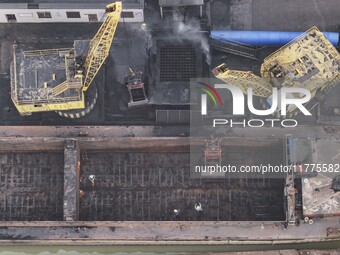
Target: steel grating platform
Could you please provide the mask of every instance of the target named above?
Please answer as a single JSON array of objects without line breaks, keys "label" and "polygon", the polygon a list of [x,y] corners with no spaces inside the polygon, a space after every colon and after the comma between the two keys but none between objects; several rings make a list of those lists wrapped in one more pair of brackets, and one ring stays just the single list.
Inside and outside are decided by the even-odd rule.
[{"label": "steel grating platform", "polygon": [[162,82],[185,81],[189,81],[191,78],[195,78],[197,76],[196,71],[196,54],[195,49],[192,45],[188,44],[165,44],[160,46],[160,81]]}]

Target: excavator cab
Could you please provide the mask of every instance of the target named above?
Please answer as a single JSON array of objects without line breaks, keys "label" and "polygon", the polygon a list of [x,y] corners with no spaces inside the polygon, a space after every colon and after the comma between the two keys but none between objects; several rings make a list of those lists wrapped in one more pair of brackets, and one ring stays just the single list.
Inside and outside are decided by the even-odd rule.
[{"label": "excavator cab", "polygon": [[109,5],[107,5],[105,10],[106,14],[109,13],[114,12],[116,8],[115,3]]},{"label": "excavator cab", "polygon": [[213,76],[217,76],[221,73],[223,73],[228,70],[227,65],[226,67],[225,63],[222,64],[216,67],[212,70],[212,73],[215,75]]},{"label": "excavator cab", "polygon": [[105,11],[106,15],[108,15],[108,14],[116,12],[116,10],[120,10],[120,12],[122,8],[122,4],[121,2],[118,2],[114,3],[107,5]]}]

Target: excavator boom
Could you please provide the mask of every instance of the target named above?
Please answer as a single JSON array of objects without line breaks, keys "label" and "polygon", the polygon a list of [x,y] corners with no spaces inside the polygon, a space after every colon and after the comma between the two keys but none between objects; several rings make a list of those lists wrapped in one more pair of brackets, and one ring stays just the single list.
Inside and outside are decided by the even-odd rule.
[{"label": "excavator boom", "polygon": [[253,95],[268,98],[271,94],[272,88],[269,82],[265,81],[265,80],[249,71],[243,71],[231,70],[227,68],[225,64],[221,64],[212,70],[213,73],[216,78],[220,79],[228,84],[234,85],[240,88],[244,94],[247,94],[247,89],[251,86],[253,89]]},{"label": "excavator boom", "polygon": [[88,89],[92,82],[105,60],[109,54],[110,47],[112,43],[113,39],[120,17],[122,9],[122,2],[117,2],[112,4],[111,4],[106,7],[106,18],[97,33],[91,41],[87,57],[85,63],[85,74],[84,83],[82,88],[84,92]]}]

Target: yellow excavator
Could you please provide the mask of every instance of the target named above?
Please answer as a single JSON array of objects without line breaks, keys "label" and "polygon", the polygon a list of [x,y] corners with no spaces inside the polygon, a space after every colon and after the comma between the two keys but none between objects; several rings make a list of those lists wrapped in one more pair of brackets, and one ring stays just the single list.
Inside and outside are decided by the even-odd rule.
[{"label": "yellow excavator", "polygon": [[97,98],[97,91],[93,92],[91,100],[87,100],[87,96],[92,93],[87,92],[89,88],[108,55],[122,11],[122,2],[116,2],[106,6],[105,14],[106,16],[104,21],[92,40],[83,40],[75,41],[74,48],[53,49],[26,51],[22,49],[17,45],[14,45],[14,58],[11,68],[11,97],[14,104],[21,115],[30,115],[34,112],[55,111],[64,117],[77,118],[84,116],[93,108]]},{"label": "yellow excavator", "polygon": [[[332,44],[317,27],[312,27],[304,33],[265,58],[261,68],[261,77],[251,72],[232,70],[228,69],[226,65],[222,64],[211,70],[215,77],[229,84],[237,86],[246,94],[249,87],[253,87],[253,95],[257,96],[266,100],[270,105],[270,101],[272,94],[272,88],[276,86],[279,90],[283,87],[296,87],[308,89],[310,91],[312,100],[308,103],[310,109],[317,105],[319,99],[323,99],[340,81],[340,54]],[[286,110],[289,117],[299,114],[296,107],[292,107]],[[300,98],[299,94],[292,94],[291,98]]]}]

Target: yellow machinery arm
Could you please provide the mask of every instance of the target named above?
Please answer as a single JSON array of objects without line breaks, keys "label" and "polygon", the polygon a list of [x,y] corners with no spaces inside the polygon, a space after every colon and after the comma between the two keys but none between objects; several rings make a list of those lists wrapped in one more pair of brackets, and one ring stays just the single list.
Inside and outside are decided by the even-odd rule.
[{"label": "yellow machinery arm", "polygon": [[[29,115],[33,112],[56,111],[60,111],[61,116],[72,115],[64,112],[70,110],[85,109],[85,96],[84,92],[88,89],[104,62],[108,55],[120,17],[122,10],[122,2],[116,2],[106,6],[105,12],[106,16],[104,21],[100,28],[89,44],[89,48],[86,55],[85,59],[79,56],[75,56],[75,48],[61,49],[55,49],[28,51],[18,50],[16,44],[13,52],[14,56],[11,69],[11,94],[12,100],[21,115]],[[34,80],[18,79],[19,74],[34,73],[38,78]],[[43,61],[50,64],[46,65],[36,64],[38,60]],[[64,80],[63,75],[56,75],[64,70],[66,75]],[[77,117],[82,116],[79,111],[76,115],[75,110],[72,114]],[[54,64],[64,59],[64,65]]]},{"label": "yellow machinery arm", "polygon": [[321,90],[325,94],[337,85],[340,79],[340,75],[338,70],[340,65],[340,54],[327,38],[315,27],[313,27],[292,41],[282,47],[264,59],[261,69],[261,77],[255,75],[251,72],[229,70],[225,64],[220,65],[213,69],[213,74],[218,78],[226,82],[239,87],[247,95],[247,87],[252,87],[254,95],[267,98],[271,96],[272,84],[279,89],[283,87],[300,87],[308,89],[311,92],[312,98],[315,97],[317,92]]},{"label": "yellow machinery arm", "polygon": [[85,61],[85,76],[83,86],[82,88],[84,92],[88,89],[92,82],[105,60],[109,54],[110,47],[112,43],[115,32],[121,15],[122,7],[122,2],[116,2],[106,6],[106,18],[97,33],[91,41],[89,49],[88,54]]},{"label": "yellow machinery arm", "polygon": [[[311,109],[319,103],[320,98],[324,98],[333,88],[339,84],[340,78],[339,70],[340,64],[340,55],[337,50],[321,31],[317,27],[313,27],[308,30],[264,59],[261,69],[261,78],[250,72],[238,71],[230,70],[223,64],[213,69],[214,75],[221,80],[239,87],[245,95],[249,86],[253,87],[253,94],[260,97],[269,98],[271,95],[272,86],[276,87],[280,89],[283,87],[295,87],[309,89],[312,99],[307,106]],[[297,113],[298,108],[296,106],[287,108],[288,116],[292,116]],[[297,93],[291,93],[291,97],[298,98],[304,96]]]},{"label": "yellow machinery arm", "polygon": [[220,79],[228,84],[234,85],[240,88],[244,94],[248,94],[247,93],[248,86],[253,88],[253,95],[268,98],[272,92],[272,88],[269,82],[267,82],[262,78],[256,75],[249,71],[245,71],[229,70],[225,64],[221,64],[212,70],[212,72],[216,78]]}]

